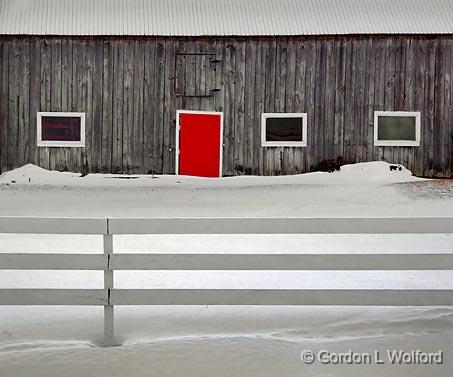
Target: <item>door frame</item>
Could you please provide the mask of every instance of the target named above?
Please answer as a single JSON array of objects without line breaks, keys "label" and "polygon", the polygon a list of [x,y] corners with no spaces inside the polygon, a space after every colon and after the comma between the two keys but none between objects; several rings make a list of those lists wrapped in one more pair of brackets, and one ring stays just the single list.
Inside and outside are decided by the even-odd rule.
[{"label": "door frame", "polygon": [[185,110],[176,110],[176,132],[175,169],[175,175],[180,175],[179,172],[180,140],[180,114],[193,114],[216,115],[220,115],[220,148],[219,154],[220,152],[219,161],[219,177],[222,177],[223,155],[223,132],[224,112],[205,111]]}]

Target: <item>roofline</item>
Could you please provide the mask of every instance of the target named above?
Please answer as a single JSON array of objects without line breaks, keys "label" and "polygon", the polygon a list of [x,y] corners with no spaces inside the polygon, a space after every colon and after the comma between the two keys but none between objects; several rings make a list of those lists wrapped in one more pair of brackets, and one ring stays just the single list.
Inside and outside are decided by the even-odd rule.
[{"label": "roofline", "polygon": [[366,33],[332,34],[325,33],[323,34],[302,34],[286,35],[282,34],[276,35],[259,34],[253,35],[241,35],[237,34],[225,35],[154,35],[142,35],[138,34],[134,35],[114,34],[107,34],[103,35],[93,34],[15,34],[11,33],[5,34],[0,34],[0,37],[30,37],[53,38],[134,38],[155,39],[160,38],[185,39],[204,38],[208,39],[217,38],[228,38],[247,39],[258,38],[262,39],[269,38],[299,38],[342,37],[371,37],[408,36],[412,37],[417,36],[423,37],[429,36],[433,37],[440,36],[453,36],[453,33],[448,33],[435,32],[431,33]]}]

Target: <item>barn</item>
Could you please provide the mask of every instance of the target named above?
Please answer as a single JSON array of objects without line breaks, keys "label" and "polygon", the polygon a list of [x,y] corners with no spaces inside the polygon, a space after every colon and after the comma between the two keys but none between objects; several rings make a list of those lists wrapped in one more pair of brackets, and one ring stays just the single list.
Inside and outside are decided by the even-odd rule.
[{"label": "barn", "polygon": [[3,172],[31,163],[53,170],[136,174],[182,174],[212,177],[248,174],[259,175],[293,174],[313,171],[321,161],[340,157],[347,162],[382,160],[405,165],[417,175],[427,177],[453,177],[453,2],[449,0],[61,0],[0,0],[0,168]]}]

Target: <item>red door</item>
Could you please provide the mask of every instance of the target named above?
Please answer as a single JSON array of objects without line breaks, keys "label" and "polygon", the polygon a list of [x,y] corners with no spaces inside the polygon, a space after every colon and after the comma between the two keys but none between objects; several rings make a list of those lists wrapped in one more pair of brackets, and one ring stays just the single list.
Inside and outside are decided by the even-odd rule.
[{"label": "red door", "polygon": [[179,139],[177,145],[179,140],[179,162],[177,159],[177,173],[183,175],[209,177],[220,177],[222,160],[221,156],[222,120],[222,113],[179,111],[178,113]]}]

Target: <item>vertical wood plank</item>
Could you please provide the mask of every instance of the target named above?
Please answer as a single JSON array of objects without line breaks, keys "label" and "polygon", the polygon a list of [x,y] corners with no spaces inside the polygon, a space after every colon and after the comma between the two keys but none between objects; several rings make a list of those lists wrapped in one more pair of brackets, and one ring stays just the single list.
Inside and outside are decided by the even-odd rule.
[{"label": "vertical wood plank", "polygon": [[[215,89],[218,89],[217,79],[219,75],[218,76],[217,70],[218,64],[212,63],[214,61],[218,58],[216,55],[217,50],[216,45],[216,41],[212,38],[208,38],[205,43],[203,51],[205,55],[203,57],[203,65],[205,81],[205,96],[203,99],[203,108],[207,111],[219,111],[216,107],[216,99],[220,93]],[[177,46],[179,46],[180,41],[177,41]]]},{"label": "vertical wood plank", "polygon": [[174,90],[175,88],[175,94],[182,96],[185,94],[185,84],[184,86],[185,78],[185,64],[186,56],[179,51],[177,51],[177,53],[175,63],[175,84]]},{"label": "vertical wood plank", "polygon": [[[277,64],[276,66],[275,91],[275,111],[278,113],[284,113],[286,108],[286,75],[288,67],[288,58],[287,54],[288,50],[287,39],[278,37],[277,40],[276,60]],[[287,162],[285,159],[287,147],[274,147],[270,149],[274,152],[273,160],[274,158],[274,166],[273,175],[281,175],[285,173]]]},{"label": "vertical wood plank", "polygon": [[331,38],[325,41],[327,45],[326,58],[326,82],[324,100],[325,113],[324,130],[324,145],[323,158],[331,159],[336,158],[334,152],[335,108],[336,86],[336,39]]},{"label": "vertical wood plank", "polygon": [[37,145],[37,112],[40,111],[40,95],[41,73],[41,44],[39,38],[35,37],[30,39],[30,91],[29,114],[29,122],[30,126],[29,131],[29,153],[28,160],[34,164],[39,164],[39,159],[38,155],[39,153]]},{"label": "vertical wood plank", "polygon": [[351,150],[352,139],[353,111],[353,103],[354,99],[353,92],[353,50],[355,47],[354,40],[349,37],[345,37],[344,55],[345,63],[344,99],[344,106],[342,110],[343,114],[343,121],[344,123],[342,137],[343,135],[343,155],[345,162],[353,162]]},{"label": "vertical wood plank", "polygon": [[315,76],[315,90],[314,105],[315,109],[314,118],[314,161],[317,165],[324,157],[323,153],[324,151],[324,140],[325,118],[325,107],[324,94],[326,91],[326,45],[321,41],[317,40],[315,45],[316,51]]},{"label": "vertical wood plank", "polygon": [[[208,55],[206,57],[206,92],[208,97],[206,99],[206,104],[208,109],[216,111],[223,111],[224,92],[221,89],[219,92],[220,86],[221,69],[223,64],[223,59],[217,55],[218,50],[216,45],[218,44],[217,39],[211,38],[207,42],[207,51]],[[222,103],[219,109],[216,105]],[[178,44],[181,42],[179,40]]]},{"label": "vertical wood plank", "polygon": [[214,60],[220,60],[220,63],[216,63],[212,62],[213,58],[210,59],[210,68],[211,72],[208,78],[209,85],[210,85],[212,89],[212,85],[219,90],[213,98],[215,111],[223,112],[224,114],[223,136],[222,155],[222,172],[224,176],[228,176],[232,174],[229,162],[233,159],[229,155],[230,149],[229,151],[230,143],[231,129],[228,128],[227,119],[230,115],[226,114],[225,100],[226,92],[225,74],[226,60],[225,41],[217,38],[212,41],[212,50],[215,54]]},{"label": "vertical wood plank", "polygon": [[144,104],[143,127],[143,166],[142,173],[151,174],[157,173],[154,158],[155,151],[154,150],[154,130],[156,126],[154,119],[155,112],[157,107],[156,100],[154,96],[155,92],[155,78],[156,44],[155,40],[146,40],[144,43],[144,85],[143,100]]},{"label": "vertical wood plank", "polygon": [[105,173],[112,172],[113,137],[113,114],[114,108],[113,104],[114,98],[114,51],[111,39],[107,39],[102,42],[102,113],[101,136],[101,172]]},{"label": "vertical wood plank", "polygon": [[8,62],[9,94],[7,133],[8,142],[7,149],[7,166],[8,170],[16,169],[19,165],[19,98],[20,88],[20,61],[18,51],[21,41],[18,39],[14,38],[10,45]]},{"label": "vertical wood plank", "polygon": [[156,58],[155,81],[155,92],[154,99],[157,105],[155,108],[154,117],[154,149],[154,155],[153,157],[155,166],[154,171],[157,173],[162,174],[163,170],[163,130],[164,124],[163,119],[165,91],[165,57],[166,51],[164,42],[158,39],[156,49]]},{"label": "vertical wood plank", "polygon": [[255,74],[256,76],[254,92],[254,103],[253,136],[254,154],[253,158],[254,160],[253,175],[264,175],[263,153],[263,149],[261,145],[261,115],[264,111],[265,93],[265,84],[266,48],[263,41],[257,42],[256,53],[256,67]]},{"label": "vertical wood plank", "polygon": [[145,67],[144,52],[144,43],[141,39],[140,41],[135,41],[134,79],[133,107],[134,119],[134,137],[132,141],[133,148],[132,159],[132,173],[137,174],[142,172],[144,161],[144,99],[143,95],[144,89],[144,71]]},{"label": "vertical wood plank", "polygon": [[[51,56],[50,73],[50,111],[55,112],[62,112],[62,44],[60,38],[53,38],[49,40]],[[68,148],[57,147],[49,148],[49,167],[51,170],[66,171],[68,170],[66,162],[66,152]]]},{"label": "vertical wood plank", "polygon": [[103,104],[103,51],[104,45],[102,40],[95,40],[91,43],[93,44],[92,53],[92,97],[91,101],[92,105],[92,114],[91,151],[91,164],[90,168],[92,173],[99,173],[102,169],[102,116],[103,112],[102,108]]},{"label": "vertical wood plank", "polygon": [[[296,56],[295,79],[295,86],[294,109],[295,112],[307,112],[306,88],[305,84],[306,78],[306,65],[307,61],[306,56],[306,45],[304,40],[299,43],[296,42],[296,49],[297,47]],[[307,165],[307,147],[300,148],[299,157],[296,161],[296,165],[295,169],[296,173],[305,173],[310,169]],[[307,128],[307,134],[313,131]]]},{"label": "vertical wood plank", "polygon": [[[75,112],[86,112],[85,101],[86,84],[85,80],[86,74],[85,51],[83,39],[78,39],[73,41],[72,58],[72,106],[71,110]],[[78,167],[82,172],[82,166],[85,162],[85,148],[72,148],[73,152],[77,154],[77,160],[80,162]],[[88,130],[86,129],[85,136],[87,140]],[[87,121],[85,126],[87,127]]]},{"label": "vertical wood plank", "polygon": [[365,103],[364,116],[365,114],[364,123],[364,135],[363,142],[365,150],[363,157],[366,161],[374,161],[374,130],[373,126],[374,120],[375,88],[375,83],[376,67],[377,61],[375,40],[372,38],[368,38],[368,50],[366,66],[366,76],[365,80],[367,89]]},{"label": "vertical wood plank", "polygon": [[[40,45],[41,57],[41,70],[40,77],[41,75],[40,96],[40,111],[51,111],[51,96],[50,92],[51,88],[51,48],[49,39],[40,39],[41,47]],[[50,152],[48,147],[39,147],[39,166],[49,170],[50,167],[49,152]]]},{"label": "vertical wood plank", "polygon": [[8,77],[9,71],[8,63],[9,59],[9,53],[10,43],[6,40],[0,40],[0,73],[1,77],[0,86],[0,172],[3,173],[8,170],[8,162],[7,164],[8,156],[8,126],[7,126],[9,115],[8,113],[9,109],[9,81]]},{"label": "vertical wood plank", "polygon": [[[386,56],[386,40],[382,38],[375,41],[376,60],[375,75],[375,86],[374,107],[374,111],[383,111],[385,107],[384,103],[385,99],[385,93],[386,83],[385,78]],[[376,146],[378,147],[374,147],[374,160],[384,160],[384,147]],[[373,141],[374,139],[374,128],[378,126],[373,122]]]},{"label": "vertical wood plank", "polygon": [[[266,43],[266,66],[265,89],[265,100],[264,104],[266,113],[271,113],[276,112],[275,101],[276,73],[277,59],[277,41],[274,37]],[[275,148],[264,147],[263,152],[263,162],[264,166],[263,170],[265,175],[270,175],[274,174],[274,152]]]},{"label": "vertical wood plank", "polygon": [[[67,72],[68,80],[70,80],[70,84],[67,89],[67,98],[69,111],[76,112],[81,112],[81,88],[82,84],[81,77],[82,68],[78,62],[82,53],[82,50],[80,40],[68,39],[67,59],[69,68]],[[69,151],[68,162],[69,170],[82,172],[84,149],[82,148],[70,148]]]},{"label": "vertical wood plank", "polygon": [[185,82],[184,92],[186,96],[192,96],[197,95],[196,78],[196,55],[185,55],[185,78],[184,82]]},{"label": "vertical wood plank", "polygon": [[[61,81],[60,85],[61,97],[61,111],[67,112],[71,112],[73,100],[72,101],[73,89],[72,90],[73,76],[72,68],[73,58],[72,49],[73,41],[69,38],[65,37],[61,39]],[[59,166],[61,170],[66,170],[74,172],[81,170],[80,149],[78,148],[58,148],[60,156],[56,156],[55,165]]]},{"label": "vertical wood plank", "polygon": [[428,44],[427,59],[426,80],[427,80],[425,88],[425,110],[427,114],[427,121],[425,124],[425,135],[424,135],[426,144],[424,153],[425,159],[425,175],[432,177],[434,174],[434,138],[435,116],[436,68],[436,63],[438,44],[437,40],[431,39]]},{"label": "vertical wood plank", "polygon": [[223,67],[222,72],[221,84],[223,88],[224,98],[223,104],[224,114],[224,141],[225,145],[223,162],[224,168],[224,174],[229,175],[233,175],[235,172],[235,129],[234,125],[235,103],[234,97],[235,91],[236,61],[235,60],[235,48],[231,40],[227,40],[219,44],[222,52]]},{"label": "vertical wood plank", "polygon": [[426,67],[426,44],[417,37],[413,37],[416,44],[416,55],[415,76],[415,109],[421,113],[421,138],[420,147],[416,149],[415,154],[417,170],[418,174],[422,175],[424,174],[425,146],[427,142],[425,138],[425,131],[427,124],[427,114],[424,106],[426,77],[425,73]]},{"label": "vertical wood plank", "polygon": [[[287,67],[285,89],[285,111],[289,113],[295,113],[295,94],[297,53],[297,48],[294,38],[288,38],[287,59]],[[301,147],[284,148],[284,154],[283,158],[285,167],[284,174],[294,174],[300,171],[300,158],[303,148]]]},{"label": "vertical wood plank", "polygon": [[175,163],[176,121],[176,99],[173,93],[175,74],[175,64],[176,46],[175,42],[172,38],[165,43],[166,54],[165,55],[165,75],[164,94],[165,108],[163,114],[163,174],[175,174]]},{"label": "vertical wood plank", "polygon": [[367,51],[366,46],[366,40],[363,38],[359,38],[356,42],[354,68],[354,103],[353,108],[354,114],[353,133],[353,144],[354,162],[363,162],[362,154],[363,150],[364,129],[365,125],[364,119],[365,115],[364,91],[365,85],[366,55]]},{"label": "vertical wood plank", "polygon": [[245,123],[244,119],[245,107],[245,78],[246,52],[246,43],[242,40],[236,41],[235,60],[236,65],[235,70],[234,106],[235,111],[234,116],[235,138],[234,136],[235,144],[234,156],[235,166],[235,174],[244,174],[244,157],[243,152]]},{"label": "vertical wood plank", "polygon": [[182,102],[183,108],[186,110],[201,110],[201,101],[197,94],[197,83],[196,79],[197,75],[197,59],[196,55],[198,51],[199,44],[196,39],[191,39],[184,42],[183,50],[186,55],[185,64],[185,75],[184,79],[185,85],[185,96]]},{"label": "vertical wood plank", "polygon": [[30,95],[29,91],[30,85],[30,49],[29,47],[30,43],[28,38],[21,41],[19,50],[20,68],[19,67],[20,73],[19,81],[20,79],[18,102],[19,100],[18,124],[19,128],[18,133],[18,139],[19,155],[18,166],[21,166],[29,162],[30,131],[29,115]]},{"label": "vertical wood plank", "polygon": [[[386,56],[385,74],[386,72],[385,80],[386,84],[384,94],[384,111],[395,111],[395,80],[396,74],[395,69],[396,61],[396,44],[392,38],[387,38],[386,43],[386,51],[385,58]],[[393,155],[394,153],[394,147],[384,147],[384,158],[386,162],[393,163],[394,161]]]},{"label": "vertical wood plank", "polygon": [[256,75],[255,71],[256,67],[256,45],[254,41],[247,41],[246,46],[245,82],[244,87],[244,120],[243,141],[242,146],[243,150],[242,153],[244,157],[244,173],[249,175],[253,173],[253,143],[254,115],[255,83]]},{"label": "vertical wood plank", "polygon": [[447,126],[445,131],[446,135],[444,141],[446,144],[446,166],[445,177],[453,177],[453,39],[450,37],[444,37],[447,38],[447,57],[446,66],[447,70],[446,75],[445,90],[446,94],[445,97],[446,119],[446,124]]},{"label": "vertical wood plank", "polygon": [[445,157],[444,150],[444,144],[443,139],[445,135],[444,131],[446,127],[445,120],[445,70],[446,72],[445,63],[445,52],[446,48],[444,40],[438,40],[438,46],[436,52],[435,74],[434,95],[434,109],[433,132],[433,142],[432,146],[433,154],[433,175],[437,177],[442,177],[444,168]]},{"label": "vertical wood plank", "polygon": [[335,80],[335,108],[334,121],[333,154],[335,158],[344,156],[343,143],[344,145],[344,120],[345,92],[346,70],[345,45],[347,43],[342,37],[337,40],[336,56],[335,59],[335,69],[336,73]]},{"label": "vertical wood plank", "polygon": [[[396,111],[404,111],[406,108],[406,96],[404,83],[405,71],[405,54],[406,50],[404,44],[404,38],[396,37],[394,41],[396,49],[395,54],[395,77],[394,81],[395,91],[395,103],[394,107]],[[410,148],[406,147],[393,147],[393,161],[408,167],[408,160],[407,156]]]},{"label": "vertical wood plank", "polygon": [[93,165],[92,158],[92,146],[94,129],[93,104],[93,54],[94,46],[90,39],[83,39],[82,43],[83,45],[83,58],[84,62],[83,67],[83,87],[82,106],[83,110],[86,114],[85,121],[85,133],[86,139],[84,151],[85,155],[85,161],[88,165],[88,170],[90,173]]},{"label": "vertical wood plank", "polygon": [[[416,55],[416,46],[412,37],[405,39],[404,43],[405,53],[405,76],[404,74],[405,108],[408,111],[418,111],[415,103],[416,83],[415,69]],[[415,174],[419,174],[415,159],[415,154],[420,147],[409,148],[406,148],[406,156],[407,161],[405,163],[407,168]]]},{"label": "vertical wood plank", "polygon": [[133,67],[135,56],[134,42],[131,40],[127,40],[122,42],[124,45],[124,71],[123,104],[123,150],[122,169],[123,173],[131,174],[132,170],[133,161],[132,150],[135,136],[134,110],[133,112],[134,102],[133,94],[134,86],[134,72]]},{"label": "vertical wood plank", "polygon": [[346,71],[345,96],[344,119],[344,157],[346,162],[354,162],[355,156],[353,145],[354,129],[354,109],[355,99],[354,92],[355,88],[354,86],[356,74],[356,70],[355,65],[357,53],[357,47],[355,39],[348,38],[348,42],[346,48],[346,62],[347,66]]},{"label": "vertical wood plank", "polygon": [[305,91],[306,95],[307,123],[308,132],[307,141],[307,166],[310,171],[314,171],[316,162],[315,155],[315,138],[316,128],[315,121],[316,123],[315,114],[315,90],[316,84],[315,80],[316,76],[316,72],[315,68],[316,64],[316,44],[313,38],[310,38],[306,46],[306,57],[307,61],[306,66],[306,79],[305,84],[306,88]]},{"label": "vertical wood plank", "polygon": [[112,139],[112,173],[123,173],[123,117],[124,95],[124,51],[122,42],[116,39],[112,41],[113,47],[113,69],[114,75],[113,80],[113,116]]}]

